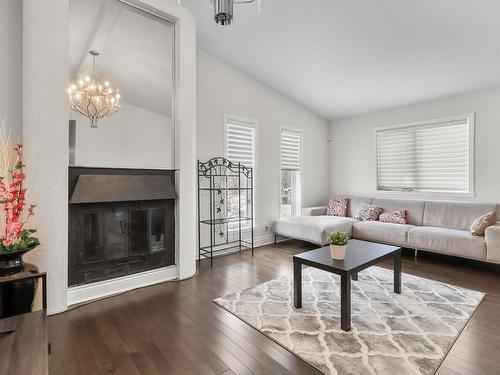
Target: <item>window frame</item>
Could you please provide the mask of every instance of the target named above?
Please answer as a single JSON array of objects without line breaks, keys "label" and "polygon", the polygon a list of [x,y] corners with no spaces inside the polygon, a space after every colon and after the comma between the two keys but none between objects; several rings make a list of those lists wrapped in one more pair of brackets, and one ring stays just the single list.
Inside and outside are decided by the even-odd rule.
[{"label": "window frame", "polygon": [[303,161],[304,130],[301,128],[292,127],[281,125],[278,131],[278,185],[277,196],[278,207],[277,209],[279,218],[282,218],[281,201],[281,189],[282,185],[281,170],[281,135],[283,130],[299,134],[300,138],[299,166],[300,178],[300,207],[298,208],[299,212],[295,216],[301,216],[303,197]]},{"label": "window frame", "polygon": [[[253,229],[255,230],[257,227],[257,215],[256,217],[257,210],[255,202],[256,192],[256,171],[258,164],[257,146],[258,126],[258,121],[254,119],[247,118],[240,116],[224,113],[224,157],[228,160],[227,136],[228,126],[232,119],[236,124],[233,125],[247,126],[254,129],[254,133],[253,156],[253,178],[252,182],[253,186],[252,208],[253,222]],[[241,228],[243,232],[251,230],[251,223],[243,222]],[[229,225],[228,233],[234,233],[239,230],[236,228],[229,228],[232,226]]]},{"label": "window frame", "polygon": [[[404,197],[449,198],[472,198],[476,196],[475,189],[475,112],[465,114],[410,122],[386,126],[382,126],[374,128],[373,135],[373,141],[375,153],[374,158],[374,180],[375,184],[374,189],[377,195],[396,195]],[[469,127],[469,142],[468,146],[469,150],[469,163],[468,170],[469,174],[468,179],[469,184],[467,192],[450,192],[428,191],[422,191],[378,190],[378,151],[377,132],[386,130],[406,128],[410,127],[427,126],[438,123],[442,123],[462,120],[467,120]]]}]

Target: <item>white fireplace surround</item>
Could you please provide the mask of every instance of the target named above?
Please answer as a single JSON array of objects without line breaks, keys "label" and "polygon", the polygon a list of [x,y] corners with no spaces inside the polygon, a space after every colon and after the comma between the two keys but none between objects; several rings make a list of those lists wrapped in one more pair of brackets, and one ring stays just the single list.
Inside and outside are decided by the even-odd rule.
[{"label": "white fireplace surround", "polygon": [[178,200],[176,210],[176,266],[143,274],[133,275],[128,279],[116,279],[68,291],[68,162],[69,155],[68,132],[68,105],[65,89],[69,83],[69,0],[52,0],[48,2],[36,0],[23,0],[23,137],[28,165],[29,200],[37,203],[37,212],[31,224],[37,228],[42,246],[27,257],[27,261],[37,264],[41,270],[48,272],[48,314],[65,311],[69,304],[84,301],[177,277],[187,278],[196,272],[196,149],[196,36],[194,19],[188,11],[173,1],[157,0],[131,0],[123,1],[170,20],[175,24],[176,46],[176,97],[174,106],[175,126],[175,162]]}]

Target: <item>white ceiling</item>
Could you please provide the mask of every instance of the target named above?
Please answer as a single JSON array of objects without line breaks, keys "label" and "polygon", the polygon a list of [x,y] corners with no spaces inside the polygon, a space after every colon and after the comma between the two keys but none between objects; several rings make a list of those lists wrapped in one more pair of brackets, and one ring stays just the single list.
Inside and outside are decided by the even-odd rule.
[{"label": "white ceiling", "polygon": [[235,14],[232,26],[221,27],[213,22],[213,10],[210,0],[182,0],[182,5],[189,9],[197,20],[198,44],[203,49],[274,88],[327,119],[333,119],[389,107],[397,106],[473,90],[500,85],[500,1],[494,0],[260,0],[262,14],[258,14],[258,0],[251,4],[235,5]]},{"label": "white ceiling", "polygon": [[173,28],[171,24],[149,16],[115,0],[70,0],[70,52],[71,74],[73,79],[92,74],[92,58],[87,52],[92,49],[101,53],[97,60],[97,77],[110,82],[112,86],[120,89],[123,101],[161,115],[171,117],[173,44]]}]

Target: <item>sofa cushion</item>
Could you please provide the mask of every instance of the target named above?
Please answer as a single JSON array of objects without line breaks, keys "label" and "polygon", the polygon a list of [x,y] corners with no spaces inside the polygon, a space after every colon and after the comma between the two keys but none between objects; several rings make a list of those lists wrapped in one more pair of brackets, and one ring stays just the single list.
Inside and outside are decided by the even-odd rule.
[{"label": "sofa cushion", "polygon": [[341,198],[334,198],[330,199],[326,212],[326,215],[330,216],[334,216],[345,217],[347,213],[347,209],[349,201],[349,199],[345,197]]},{"label": "sofa cushion", "polygon": [[374,221],[378,220],[378,218],[383,209],[379,207],[369,205],[369,204],[362,203],[358,209],[354,216],[355,219],[365,221]]},{"label": "sofa cushion", "polygon": [[321,215],[323,216],[301,216],[285,218],[278,220],[273,223],[273,229],[274,233],[288,237],[300,239],[305,241],[323,245],[328,243],[327,238],[330,233],[338,231],[345,231],[350,237],[352,234],[352,224],[358,221],[351,218]]},{"label": "sofa cushion", "polygon": [[398,224],[408,224],[407,215],[407,211],[405,210],[399,210],[401,211],[389,212],[385,212],[381,214],[380,213],[379,220],[381,222],[393,223]]},{"label": "sofa cushion", "polygon": [[483,237],[474,236],[466,230],[460,230],[454,229],[423,226],[425,227],[417,227],[409,231],[408,236],[408,246],[412,248],[435,251],[445,253],[452,255],[481,259],[486,259],[486,243]]},{"label": "sofa cushion", "polygon": [[497,205],[495,204],[468,202],[440,201],[426,201],[423,223],[424,226],[428,226],[439,227],[469,231],[470,227],[476,218],[489,212],[497,210]]},{"label": "sofa cushion", "polygon": [[425,205],[425,201],[416,200],[400,199],[375,198],[371,204],[384,208],[384,212],[391,212],[403,210],[407,210],[407,216],[408,224],[420,226],[422,225]]},{"label": "sofa cushion", "polygon": [[355,214],[359,208],[361,204],[365,203],[370,205],[373,200],[373,198],[361,197],[345,195],[337,195],[332,198],[337,199],[339,199],[343,197],[348,197],[349,199],[347,211],[347,217],[354,217]]},{"label": "sofa cushion", "polygon": [[410,225],[389,223],[374,221],[367,221],[365,222],[358,222],[353,224],[353,238],[377,242],[407,246],[407,233],[416,226]]},{"label": "sofa cushion", "polygon": [[371,198],[357,197],[350,197],[347,213],[348,218],[349,217],[354,217],[355,214],[358,210],[362,203],[371,205],[373,199]]}]

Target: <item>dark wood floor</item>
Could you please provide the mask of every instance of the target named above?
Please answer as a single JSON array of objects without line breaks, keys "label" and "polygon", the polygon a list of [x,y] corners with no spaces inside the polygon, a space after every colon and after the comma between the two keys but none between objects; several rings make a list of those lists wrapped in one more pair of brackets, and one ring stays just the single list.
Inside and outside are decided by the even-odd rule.
[{"label": "dark wood floor", "polygon": [[[214,298],[256,285],[292,271],[292,255],[313,247],[297,241],[289,241],[276,246],[268,246],[257,249],[253,258],[248,254],[227,256],[216,260],[212,269],[202,261],[199,277],[184,282],[162,284],[134,291],[104,300],[49,318],[49,338],[52,345],[52,353],[49,358],[50,374],[225,374],[320,374],[315,369],[218,306],[211,302]],[[403,271],[428,278],[486,292],[487,295],[453,347],[437,373],[441,375],[462,374],[500,374],[500,271],[422,256],[415,260],[409,253],[403,259]]]}]

